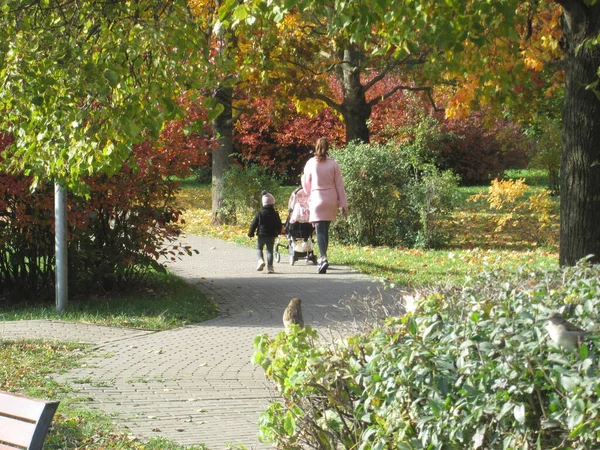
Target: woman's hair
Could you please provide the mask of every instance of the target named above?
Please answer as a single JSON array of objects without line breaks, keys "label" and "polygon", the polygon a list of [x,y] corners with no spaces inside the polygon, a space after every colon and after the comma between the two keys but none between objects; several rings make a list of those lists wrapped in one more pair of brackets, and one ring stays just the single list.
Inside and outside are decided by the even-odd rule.
[{"label": "woman's hair", "polygon": [[328,141],[324,138],[319,138],[316,143],[315,148],[315,157],[316,157],[318,161],[323,161],[327,158],[328,154],[329,144],[328,146]]}]

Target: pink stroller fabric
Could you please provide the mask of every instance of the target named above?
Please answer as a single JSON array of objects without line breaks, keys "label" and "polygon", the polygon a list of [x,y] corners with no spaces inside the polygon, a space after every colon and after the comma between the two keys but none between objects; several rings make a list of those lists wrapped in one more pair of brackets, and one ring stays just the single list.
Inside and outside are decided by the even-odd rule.
[{"label": "pink stroller fabric", "polygon": [[291,194],[289,199],[288,206],[288,210],[290,213],[289,222],[292,223],[300,222],[301,223],[308,223],[310,218],[310,214],[308,204],[308,195],[301,186]]}]

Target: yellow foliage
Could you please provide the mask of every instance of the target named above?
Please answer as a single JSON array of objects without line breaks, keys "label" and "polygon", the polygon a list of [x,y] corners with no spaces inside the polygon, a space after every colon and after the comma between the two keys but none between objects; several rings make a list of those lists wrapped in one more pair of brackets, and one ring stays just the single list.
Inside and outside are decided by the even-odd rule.
[{"label": "yellow foliage", "polygon": [[511,180],[493,180],[487,193],[482,193],[472,196],[468,201],[477,201],[485,197],[491,209],[500,212],[494,219],[495,225],[494,233],[498,233],[508,227],[517,228],[525,232],[538,242],[549,240],[549,228],[555,221],[556,215],[553,201],[549,189],[535,190],[527,185],[523,179]]},{"label": "yellow foliage", "polygon": [[303,40],[307,38],[309,28],[306,21],[303,21],[300,14],[296,13],[288,13],[281,22],[276,25],[281,34],[280,38],[284,40]]},{"label": "yellow foliage", "polygon": [[537,72],[539,72],[543,69],[544,65],[543,61],[540,60],[534,56],[530,55],[524,55],[523,58],[525,66],[526,67],[533,70]]},{"label": "yellow foliage", "polygon": [[551,213],[553,209],[553,203],[548,190],[544,190],[544,191],[537,193],[530,197],[529,202],[529,209],[532,214],[536,215],[541,229],[547,229],[552,223]]},{"label": "yellow foliage", "polygon": [[479,78],[475,75],[470,75],[464,82],[462,87],[455,92],[454,96],[450,99],[448,107],[446,109],[446,116],[449,118],[453,118],[462,119],[467,118],[471,111],[471,108],[474,101],[479,84]]},{"label": "yellow foliage", "polygon": [[525,183],[525,179],[509,180],[500,180],[496,179],[492,181],[489,191],[488,200],[491,208],[498,210],[504,209],[508,205],[513,206],[519,198],[521,198],[529,188]]},{"label": "yellow foliage", "polygon": [[312,117],[322,110],[325,105],[324,105],[322,101],[313,99],[302,99],[294,98],[293,103],[296,109],[299,114],[306,114],[310,117]]},{"label": "yellow foliage", "polygon": [[188,0],[188,4],[194,16],[200,16],[205,14],[209,11],[215,11],[216,7],[216,3],[215,0]]},{"label": "yellow foliage", "polygon": [[450,119],[466,119],[469,115],[471,111],[471,101],[474,96],[473,92],[469,93],[466,89],[460,89],[450,101],[448,106],[446,109],[446,117]]}]

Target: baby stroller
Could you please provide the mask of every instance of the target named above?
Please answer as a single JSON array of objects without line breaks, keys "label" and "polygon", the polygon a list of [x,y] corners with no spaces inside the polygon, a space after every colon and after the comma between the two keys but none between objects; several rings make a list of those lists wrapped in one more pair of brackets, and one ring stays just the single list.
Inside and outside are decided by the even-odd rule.
[{"label": "baby stroller", "polygon": [[287,242],[282,243],[280,237],[278,237],[275,248],[275,258],[276,262],[280,262],[281,255],[280,248],[287,248],[289,256],[289,261],[292,266],[295,262],[303,257],[307,263],[311,262],[316,265],[317,263],[317,258],[313,251],[314,247],[314,242],[313,237],[314,231],[314,227],[309,221],[308,196],[305,192],[302,187],[298,187],[290,196],[288,204],[288,216],[284,226]]}]

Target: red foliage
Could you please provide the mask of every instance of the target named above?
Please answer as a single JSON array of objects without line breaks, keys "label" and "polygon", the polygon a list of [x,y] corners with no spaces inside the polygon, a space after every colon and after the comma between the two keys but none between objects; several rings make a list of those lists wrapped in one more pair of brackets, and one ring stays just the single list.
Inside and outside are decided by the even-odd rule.
[{"label": "red foliage", "polygon": [[296,114],[291,105],[283,111],[277,109],[273,101],[261,98],[254,101],[250,106],[252,113],[243,115],[236,125],[234,137],[234,145],[244,160],[271,168],[274,173],[287,176],[291,180],[296,180],[315,145],[314,144],[319,137],[326,137],[335,145],[342,145],[344,138],[344,131],[343,126],[330,110],[324,110],[314,117]]},{"label": "red foliage", "polygon": [[[465,183],[481,183],[508,168],[523,168],[527,162],[520,133],[515,125],[504,121],[490,121],[484,112],[473,113],[467,120],[445,120],[442,114],[433,112],[434,107],[423,92],[398,91],[388,98],[379,102],[373,107],[369,121],[370,137],[372,142],[383,143],[393,140],[402,141],[408,137],[404,134],[417,125],[424,115],[435,115],[444,133],[441,148],[433,149],[440,152],[441,164],[446,168],[452,168],[460,175]],[[287,176],[289,181],[295,180],[312,151],[317,137],[326,137],[335,145],[344,146],[345,132],[343,121],[328,107],[313,117],[296,113],[292,105],[282,108],[277,106],[273,99],[259,98],[247,104],[252,113],[243,114],[236,124],[234,135],[234,145],[237,152],[242,155],[242,160],[268,167],[275,173]],[[402,81],[392,77],[386,77],[367,92],[367,101],[383,96]],[[332,76],[330,90],[339,103],[341,95],[339,84]],[[443,99],[438,99],[438,107],[443,106]]]},{"label": "red foliage", "polygon": [[441,153],[442,164],[459,174],[464,184],[478,184],[487,182],[492,178],[501,175],[505,169],[518,168],[523,168],[527,167],[526,144],[517,125],[506,121],[493,120],[491,124],[486,123],[487,119],[483,112],[477,112],[470,115],[467,119],[447,120],[442,122],[442,130],[450,135],[444,138]]},{"label": "red foliage", "polygon": [[[175,138],[154,147],[149,142],[135,147],[129,160],[123,164],[121,171],[113,175],[98,175],[84,180],[90,190],[89,198],[68,196],[70,291],[75,293],[93,290],[110,290],[123,283],[137,281],[150,266],[158,268],[157,261],[159,257],[173,258],[182,253],[189,253],[189,247],[168,248],[168,244],[175,241],[180,232],[180,211],[174,205],[174,195],[178,185],[171,177],[188,175],[191,168],[198,163],[198,149],[192,144],[177,145]],[[50,183],[40,185],[34,192],[30,191],[32,179],[18,174],[0,173],[0,249],[0,282],[9,298],[13,292],[22,297],[51,297],[53,289],[54,222],[53,187]]]},{"label": "red foliage", "polygon": [[200,105],[199,101],[193,101],[187,98],[180,98],[179,103],[186,112],[184,119],[168,122],[161,133],[159,148],[157,154],[152,156],[151,161],[167,169],[170,175],[184,175],[194,168],[199,167],[209,167],[211,159],[210,153],[216,144],[212,136],[213,132],[207,117],[206,110]]}]

